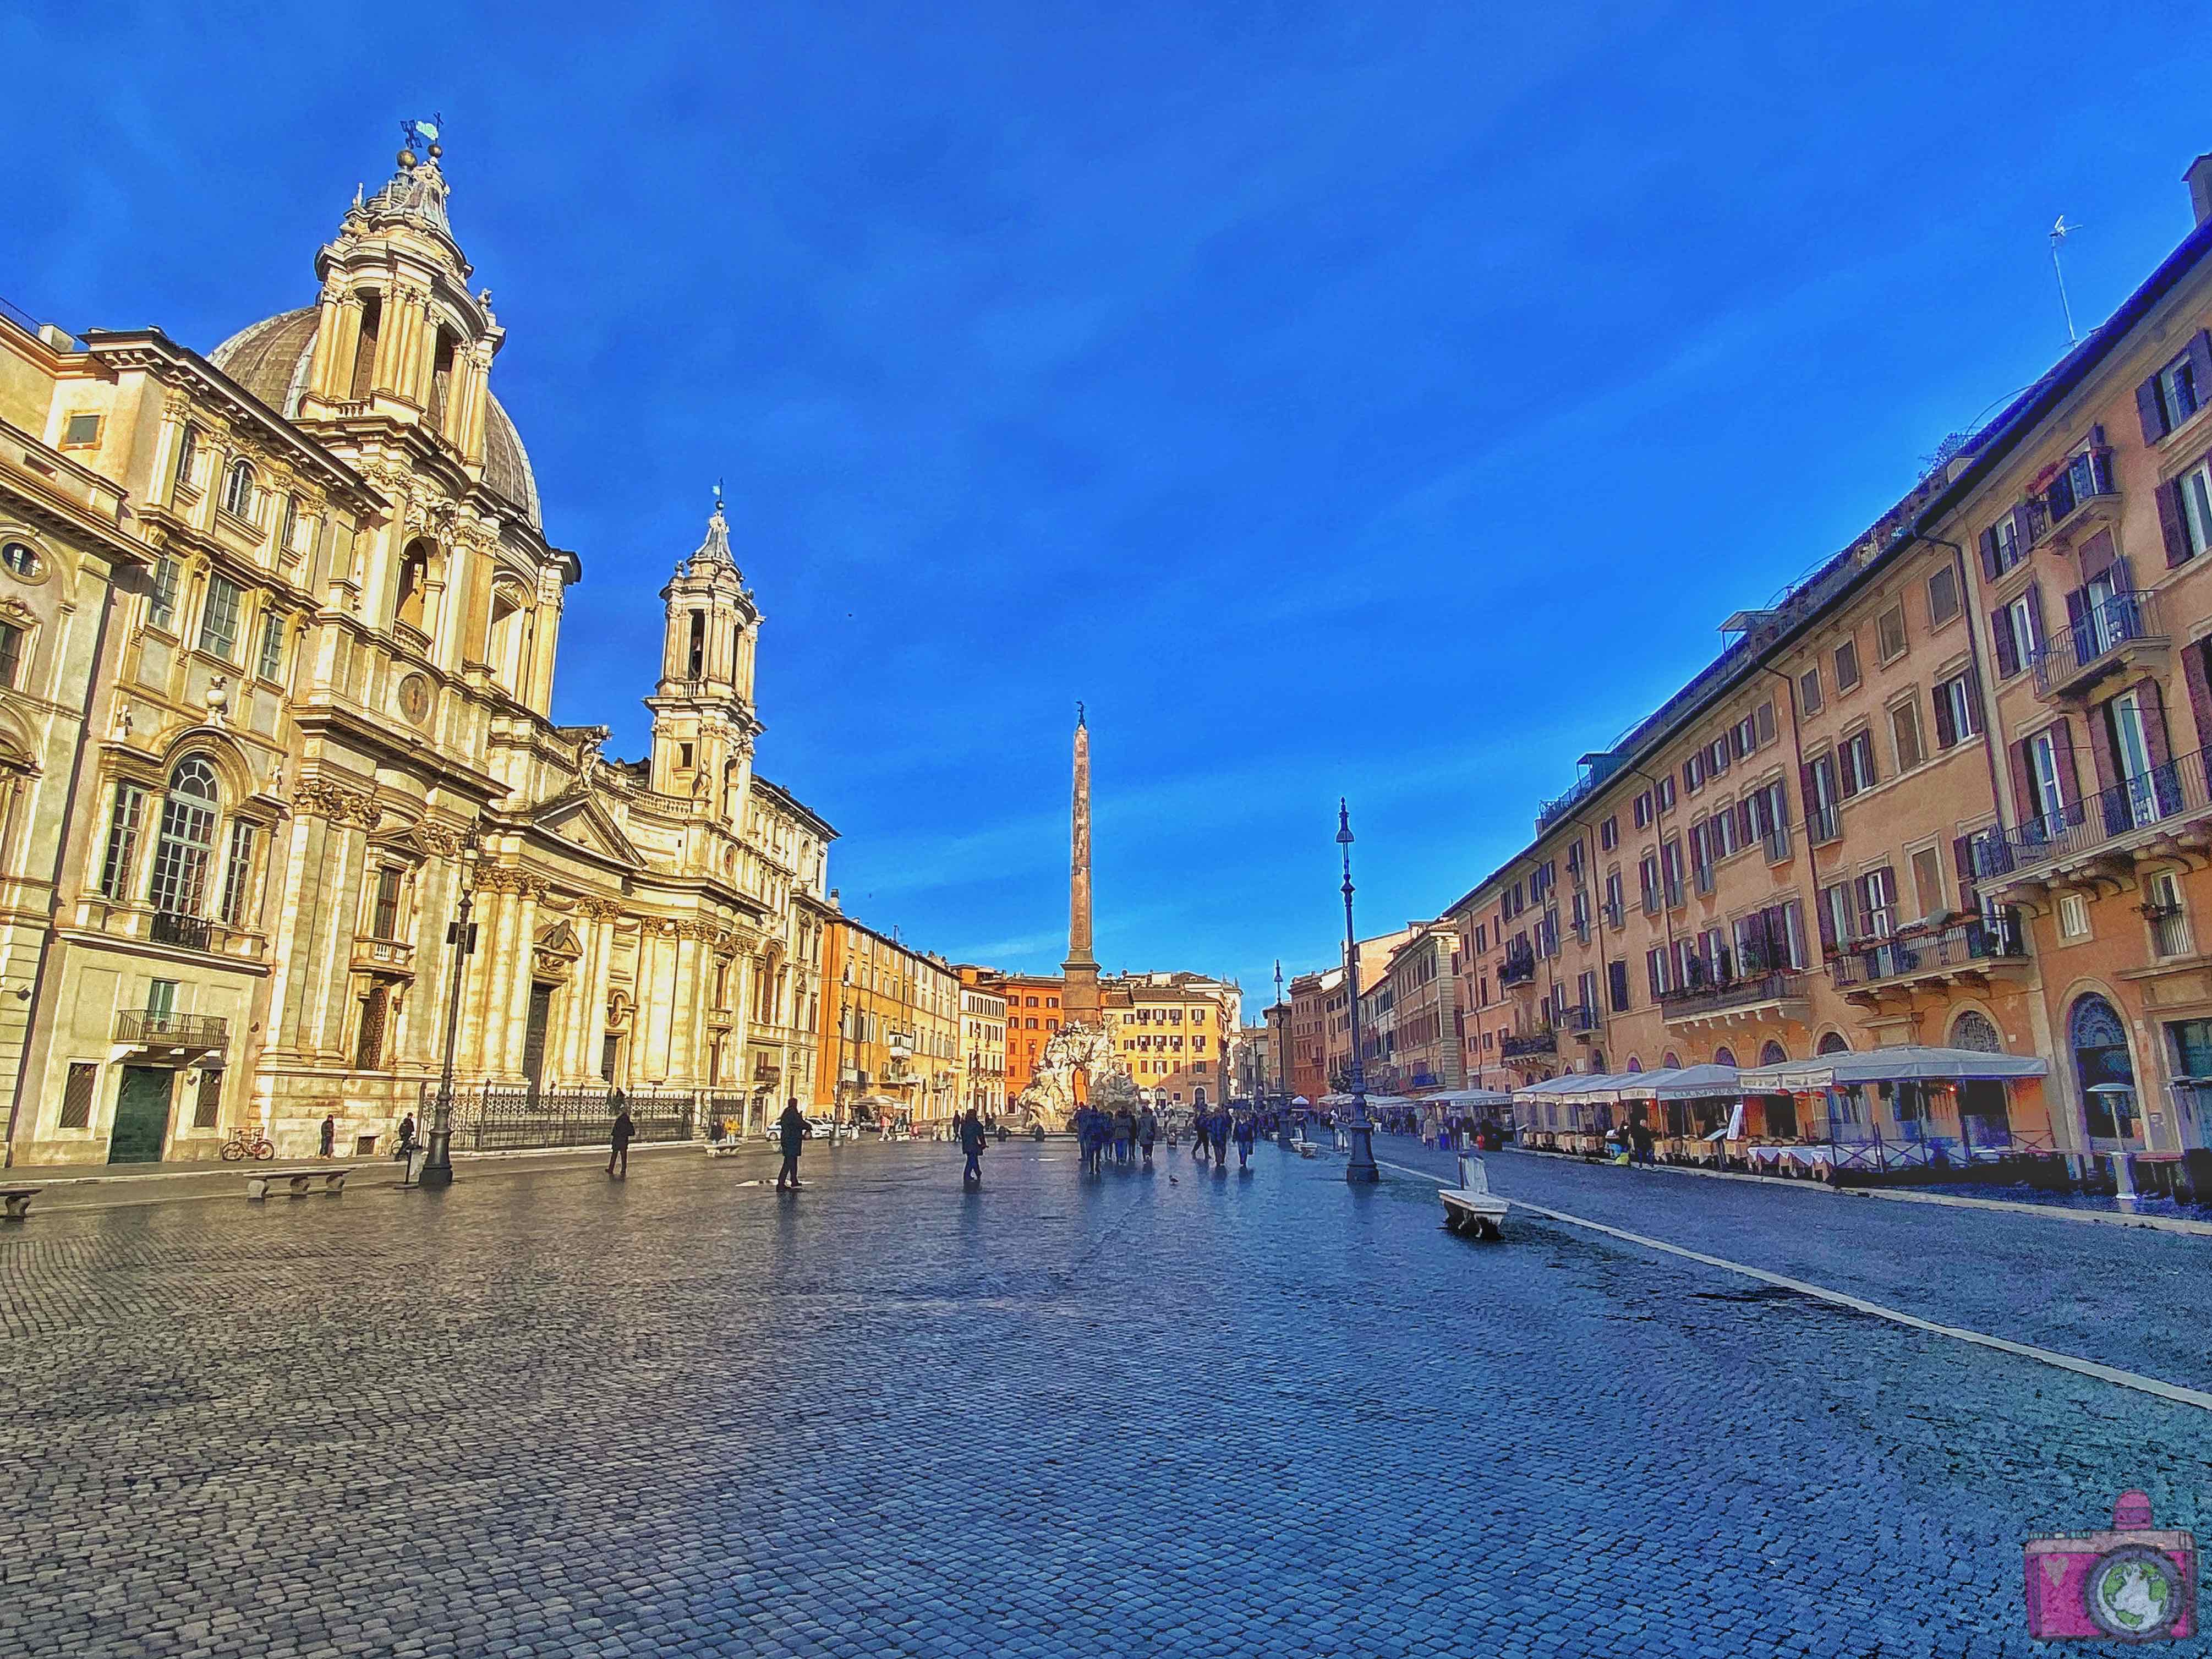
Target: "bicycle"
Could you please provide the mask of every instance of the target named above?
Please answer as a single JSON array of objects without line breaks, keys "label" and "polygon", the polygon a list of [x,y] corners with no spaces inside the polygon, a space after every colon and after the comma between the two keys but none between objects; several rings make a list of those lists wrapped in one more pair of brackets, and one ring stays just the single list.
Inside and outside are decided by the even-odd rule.
[{"label": "bicycle", "polygon": [[231,1163],[246,1160],[264,1161],[274,1158],[274,1145],[257,1130],[251,1132],[242,1127],[235,1130],[221,1150],[222,1161]]}]

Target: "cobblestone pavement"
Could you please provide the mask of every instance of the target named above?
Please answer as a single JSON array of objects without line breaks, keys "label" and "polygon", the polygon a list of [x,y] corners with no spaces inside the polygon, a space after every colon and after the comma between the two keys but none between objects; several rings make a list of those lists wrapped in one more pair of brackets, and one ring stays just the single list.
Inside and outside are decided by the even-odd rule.
[{"label": "cobblestone pavement", "polygon": [[[765,1159],[641,1158],[626,1185],[574,1167],[466,1180],[443,1194],[372,1188],[337,1199],[161,1206],[44,1217],[0,1238],[0,1444],[14,1486],[0,1515],[0,1652],[100,1655],[2023,1655],[2021,1539],[2100,1524],[2118,1488],[2143,1486],[2164,1522],[2192,1526],[2212,1465],[2212,1415],[1526,1218],[1497,1246],[1443,1234],[1432,1184],[1407,1176],[1351,1191],[1334,1161],[1261,1149],[1250,1176],[1200,1175],[1185,1153],[1087,1181],[1056,1143],[993,1149],[982,1192],[963,1193],[947,1148],[866,1145],[808,1154],[809,1190],[778,1198]],[[2050,1300],[2122,1291],[2202,1255],[2200,1242],[1819,1196],[1504,1158],[1493,1162],[1501,1190],[1832,1285],[1858,1271],[1901,1300],[1890,1253],[1925,1239],[1923,1275],[2006,1334],[2094,1312],[2052,1313]],[[1824,1207],[1837,1216],[1824,1249],[1783,1232]],[[2011,1326],[1983,1265],[2010,1252]],[[2187,1339],[2165,1329],[2120,1338],[2170,1358]],[[2204,1329],[2187,1301],[2155,1317]]]}]

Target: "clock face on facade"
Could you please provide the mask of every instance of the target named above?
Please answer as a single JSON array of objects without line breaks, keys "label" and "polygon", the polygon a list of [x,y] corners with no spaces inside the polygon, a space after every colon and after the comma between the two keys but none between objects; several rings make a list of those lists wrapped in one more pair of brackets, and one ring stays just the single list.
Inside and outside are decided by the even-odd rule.
[{"label": "clock face on facade", "polygon": [[402,678],[398,693],[398,704],[404,719],[418,726],[424,722],[428,713],[430,700],[428,682],[422,675],[411,673]]}]

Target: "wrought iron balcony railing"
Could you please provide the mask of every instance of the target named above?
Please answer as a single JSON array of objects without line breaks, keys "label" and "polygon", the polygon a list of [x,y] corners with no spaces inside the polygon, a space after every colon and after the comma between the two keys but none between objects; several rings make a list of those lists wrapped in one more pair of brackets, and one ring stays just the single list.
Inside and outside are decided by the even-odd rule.
[{"label": "wrought iron balcony railing", "polygon": [[117,1042],[153,1047],[182,1047],[213,1049],[227,1047],[228,1023],[225,1018],[138,1010],[123,1010],[117,1013],[114,1038]]},{"label": "wrought iron balcony railing", "polygon": [[1887,939],[1846,949],[1828,962],[1830,982],[1839,991],[1936,970],[1962,967],[1978,962],[2025,960],[2028,950],[2017,911],[2008,908],[1982,916],[1974,917],[1931,934]]},{"label": "wrought iron balcony railing", "polygon": [[1499,1039],[1499,1053],[1508,1058],[1532,1054],[1555,1053],[1557,1049],[1557,1036],[1553,1027],[1546,1026],[1533,1031],[1504,1033]]},{"label": "wrought iron balcony railing", "polygon": [[1994,878],[2079,856],[2139,830],[2186,819],[2203,813],[2212,799],[2207,766],[2212,752],[2202,750],[2172,760],[2051,814],[2033,818],[2008,831],[1985,830],[1972,842],[1972,862],[1978,879]]},{"label": "wrought iron balcony railing", "polygon": [[1499,981],[1502,988],[1528,982],[1534,978],[1537,969],[1536,957],[1532,953],[1508,955],[1500,969]]},{"label": "wrought iron balcony railing", "polygon": [[2125,591],[2116,593],[2056,632],[2050,640],[2029,654],[2039,693],[2048,696],[2063,692],[2083,675],[2129,644],[2165,641],[2156,594]]},{"label": "wrought iron balcony railing", "polygon": [[157,911],[151,916],[149,937],[155,943],[169,945],[204,952],[213,950],[214,926],[207,920],[174,913]]},{"label": "wrought iron balcony railing", "polygon": [[1781,970],[1663,991],[1659,999],[1664,1018],[1671,1019],[1765,1002],[1795,1000],[1804,996],[1806,975],[1798,970]]}]

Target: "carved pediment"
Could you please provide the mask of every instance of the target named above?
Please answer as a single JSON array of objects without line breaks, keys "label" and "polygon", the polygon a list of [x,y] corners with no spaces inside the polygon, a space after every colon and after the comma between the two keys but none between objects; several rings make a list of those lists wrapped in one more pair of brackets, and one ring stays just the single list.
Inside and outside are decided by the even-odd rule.
[{"label": "carved pediment", "polygon": [[550,800],[532,815],[532,829],[599,858],[632,868],[642,868],[645,860],[602,802],[587,789],[577,788]]}]

